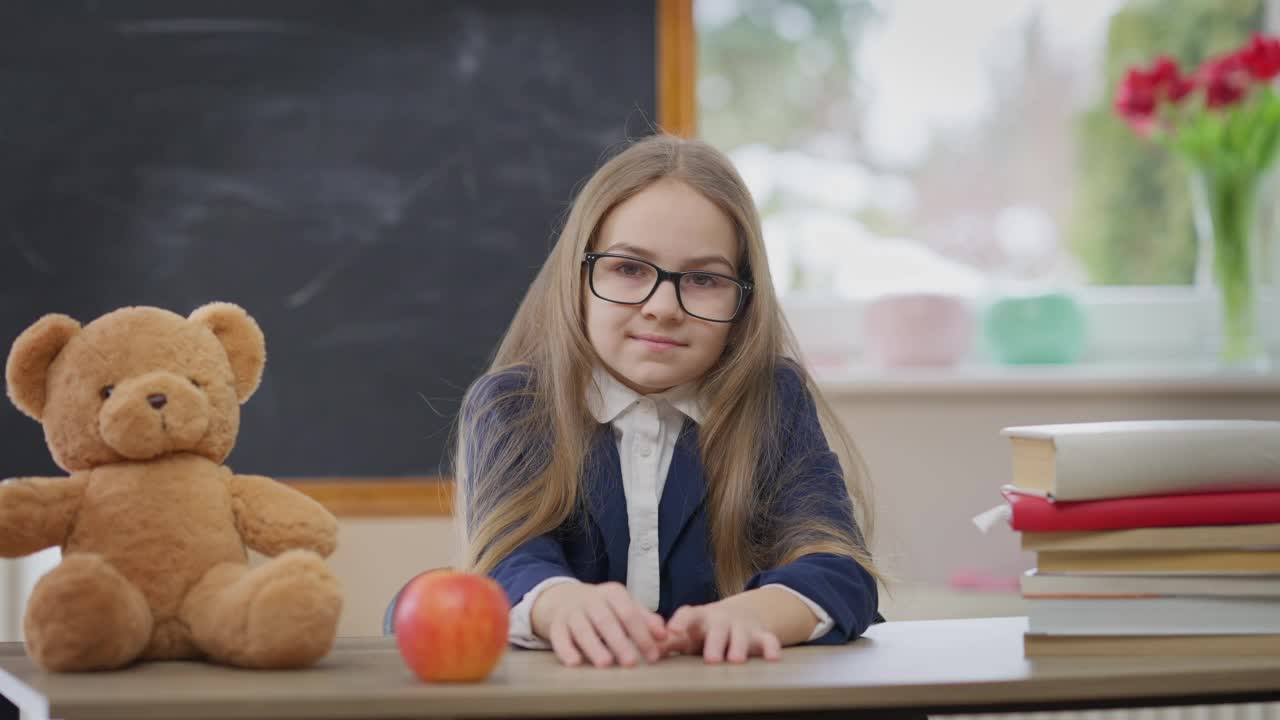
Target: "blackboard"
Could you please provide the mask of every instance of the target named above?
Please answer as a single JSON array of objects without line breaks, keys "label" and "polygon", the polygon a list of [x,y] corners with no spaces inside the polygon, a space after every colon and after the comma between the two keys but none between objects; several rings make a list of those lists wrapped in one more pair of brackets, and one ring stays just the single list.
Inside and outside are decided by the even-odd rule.
[{"label": "blackboard", "polygon": [[[158,305],[185,314],[211,299],[240,303],[260,322],[267,336],[268,362],[261,389],[243,408],[240,442],[228,461],[236,470],[287,478],[431,476],[444,473],[449,430],[465,387],[482,371],[550,245],[575,188],[611,150],[654,129],[656,97],[655,3],[648,1],[547,0],[524,1],[178,0],[59,2],[0,3],[0,337],[5,355],[17,334],[45,312],[63,312],[85,322],[124,304]],[[0,477],[55,473],[39,426],[5,402],[0,410]]]}]

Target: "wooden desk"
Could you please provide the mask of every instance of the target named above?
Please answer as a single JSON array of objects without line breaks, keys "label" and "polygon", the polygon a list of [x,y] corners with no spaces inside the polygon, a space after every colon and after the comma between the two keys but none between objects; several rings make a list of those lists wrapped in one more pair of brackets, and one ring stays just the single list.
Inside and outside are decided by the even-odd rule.
[{"label": "wooden desk", "polygon": [[873,628],[864,639],[840,648],[788,648],[780,664],[753,661],[743,666],[707,666],[695,658],[676,658],[651,667],[603,670],[560,667],[549,652],[512,651],[487,683],[447,686],[422,684],[410,675],[389,638],[344,638],[322,664],[309,670],[284,672],[242,671],[196,663],[152,663],[116,673],[50,676],[35,669],[15,643],[0,647],[0,691],[33,717],[88,718],[381,718],[609,716],[682,713],[823,713],[927,711],[931,713],[1241,702],[1274,699],[1280,692],[1280,658],[1061,658],[1026,660],[1020,647],[1025,618],[888,622]]}]

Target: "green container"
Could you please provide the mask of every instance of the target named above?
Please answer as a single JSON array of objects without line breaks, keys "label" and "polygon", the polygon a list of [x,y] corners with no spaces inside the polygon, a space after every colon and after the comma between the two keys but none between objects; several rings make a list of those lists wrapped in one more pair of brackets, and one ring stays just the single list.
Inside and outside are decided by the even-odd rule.
[{"label": "green container", "polygon": [[1083,312],[1078,303],[1068,294],[1060,291],[1033,295],[1007,296],[994,301],[984,313],[982,328],[987,350],[997,361],[1006,364],[1063,364],[1073,362],[1082,355],[1086,344],[1086,325]]}]

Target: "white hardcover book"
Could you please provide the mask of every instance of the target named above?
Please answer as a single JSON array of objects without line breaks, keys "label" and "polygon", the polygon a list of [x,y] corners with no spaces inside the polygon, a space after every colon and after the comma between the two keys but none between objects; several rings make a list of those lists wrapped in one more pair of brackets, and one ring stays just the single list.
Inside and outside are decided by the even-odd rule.
[{"label": "white hardcover book", "polygon": [[1244,420],[1145,420],[1006,427],[1001,433],[1013,442],[1014,485],[1021,489],[1046,492],[1056,500],[1068,501],[1189,492],[1280,489],[1280,421]]},{"label": "white hardcover book", "polygon": [[1280,599],[1247,597],[1158,597],[1154,598],[1029,598],[1025,600],[1028,618],[1028,633],[1073,635],[1219,635],[1280,633]]}]

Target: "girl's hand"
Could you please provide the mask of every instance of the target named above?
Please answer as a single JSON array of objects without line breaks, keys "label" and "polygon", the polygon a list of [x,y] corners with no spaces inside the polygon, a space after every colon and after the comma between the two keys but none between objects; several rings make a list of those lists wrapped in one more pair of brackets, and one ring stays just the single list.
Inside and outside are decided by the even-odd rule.
[{"label": "girl's hand", "polygon": [[668,639],[664,644],[664,650],[688,654],[701,653],[706,663],[718,663],[726,660],[732,663],[744,663],[749,657],[758,656],[770,661],[781,660],[781,644],[777,636],[767,628],[754,609],[720,601],[705,605],[680,607],[667,624]]},{"label": "girl's hand", "polygon": [[653,663],[661,657],[663,644],[668,634],[661,617],[638,603],[620,583],[608,583],[597,585],[581,583],[564,583],[547,588],[535,601],[531,614],[531,621],[535,634],[548,640],[558,658],[567,666],[577,666],[587,659],[596,667],[606,667],[616,662],[624,666],[634,666],[641,658]]}]

